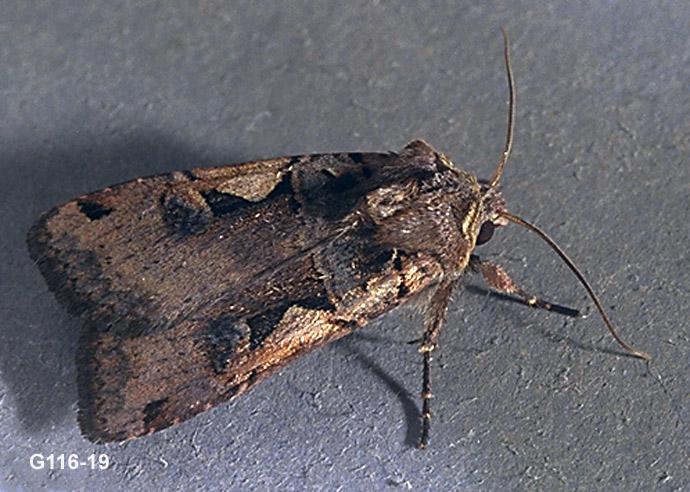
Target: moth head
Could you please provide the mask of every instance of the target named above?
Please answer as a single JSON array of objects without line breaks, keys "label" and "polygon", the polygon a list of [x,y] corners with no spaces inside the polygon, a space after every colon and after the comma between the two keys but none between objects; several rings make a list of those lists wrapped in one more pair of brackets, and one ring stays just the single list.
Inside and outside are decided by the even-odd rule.
[{"label": "moth head", "polygon": [[506,203],[500,192],[488,182],[481,181],[480,186],[482,199],[481,204],[481,211],[477,225],[477,229],[475,242],[475,246],[479,246],[487,242],[491,239],[496,228],[507,225],[508,221],[502,214],[506,209]]}]

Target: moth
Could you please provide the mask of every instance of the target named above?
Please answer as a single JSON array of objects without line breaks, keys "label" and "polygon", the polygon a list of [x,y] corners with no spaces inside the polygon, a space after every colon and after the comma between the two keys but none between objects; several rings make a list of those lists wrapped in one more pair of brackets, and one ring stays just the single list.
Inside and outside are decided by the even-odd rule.
[{"label": "moth", "polygon": [[498,187],[512,147],[515,118],[515,86],[510,62],[508,37],[504,30],[504,53],[510,96],[506,145],[491,179],[479,180],[423,141],[415,140],[396,153],[337,153],[275,158],[222,167],[196,169],[136,179],[79,197],[45,213],[28,232],[28,248],[51,290],[69,312],[83,319],[76,362],[78,371],[78,419],[83,435],[94,442],[123,441],[164,429],[238,396],[299,356],[355,331],[382,314],[425,293],[429,298],[420,350],[423,361],[420,447],[427,447],[430,425],[431,361],[452,292],[464,274],[478,271],[494,290],[516,296],[532,306],[575,316],[577,311],[543,301],[519,287],[501,267],[474,254],[475,248],[489,241],[495,229],[514,222],[536,233],[561,257],[585,287],[612,335],[629,354],[648,360],[649,356],[622,341],[587,281],[557,245],[537,227],[508,211]]}]

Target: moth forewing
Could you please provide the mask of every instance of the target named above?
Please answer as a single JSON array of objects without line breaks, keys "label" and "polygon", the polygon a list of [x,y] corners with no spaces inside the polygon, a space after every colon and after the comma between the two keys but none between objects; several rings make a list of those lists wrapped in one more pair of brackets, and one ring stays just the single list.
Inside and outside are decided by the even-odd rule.
[{"label": "moth forewing", "polygon": [[29,249],[52,290],[69,310],[85,319],[78,355],[80,426],[87,437],[98,442],[124,440],[164,428],[238,395],[298,355],[346,334],[425,289],[443,275],[443,266],[431,252],[411,252],[371,239],[396,216],[371,218],[371,197],[379,191],[417,182],[421,191],[436,178],[437,152],[417,141],[398,154],[330,154],[276,159],[220,168],[173,173],[135,180],[78,198],[45,214],[28,234]]}]

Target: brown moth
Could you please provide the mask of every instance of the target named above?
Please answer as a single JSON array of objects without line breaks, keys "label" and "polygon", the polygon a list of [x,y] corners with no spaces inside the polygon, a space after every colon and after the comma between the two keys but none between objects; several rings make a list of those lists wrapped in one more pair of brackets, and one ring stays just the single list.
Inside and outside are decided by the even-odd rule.
[{"label": "brown moth", "polygon": [[276,158],[223,167],[190,170],[137,179],[85,195],[45,213],[28,233],[28,248],[57,299],[84,322],[77,356],[80,430],[93,442],[123,441],[169,427],[241,394],[295,358],[364,326],[367,322],[428,290],[430,296],[421,350],[424,361],[421,448],[427,445],[430,419],[430,363],[452,291],[467,270],[480,272],[493,289],[520,297],[530,305],[575,316],[576,311],[544,302],[520,289],[501,267],[473,255],[474,248],[490,239],[494,229],[513,221],[537,233],[562,257],[584,285],[614,337],[632,356],[650,358],[621,341],[588,283],[556,244],[536,227],[509,213],[497,187],[511,150],[515,110],[515,89],[510,65],[508,39],[504,31],[504,51],[510,90],[507,143],[492,179],[482,182],[424,142],[416,140],[397,153],[339,153]]}]

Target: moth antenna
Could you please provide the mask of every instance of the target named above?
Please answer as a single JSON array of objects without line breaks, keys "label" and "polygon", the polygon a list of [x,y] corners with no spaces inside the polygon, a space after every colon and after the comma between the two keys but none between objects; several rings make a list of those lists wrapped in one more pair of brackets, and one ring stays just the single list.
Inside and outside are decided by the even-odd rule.
[{"label": "moth antenna", "polygon": [[495,188],[498,184],[502,176],[505,165],[510,155],[512,149],[515,120],[516,94],[515,84],[513,76],[510,58],[510,43],[507,31],[502,27],[501,29],[504,40],[504,56],[506,67],[509,90],[509,98],[508,125],[505,146],[500,158],[498,165],[490,181],[490,187]]},{"label": "moth antenna", "polygon": [[584,286],[602,318],[607,328],[619,345],[632,355],[648,362],[651,361],[651,356],[645,352],[636,349],[624,341],[617,332],[598,298],[589,283],[567,255],[547,234],[536,226],[517,216],[506,212],[501,212],[500,215],[510,221],[524,227],[540,236],[561,258],[575,275],[583,286]]}]

